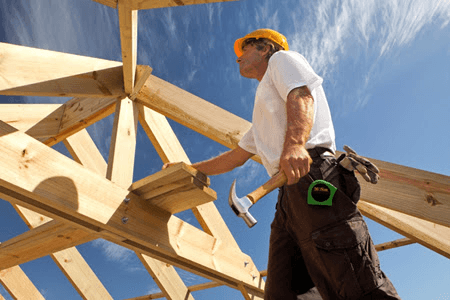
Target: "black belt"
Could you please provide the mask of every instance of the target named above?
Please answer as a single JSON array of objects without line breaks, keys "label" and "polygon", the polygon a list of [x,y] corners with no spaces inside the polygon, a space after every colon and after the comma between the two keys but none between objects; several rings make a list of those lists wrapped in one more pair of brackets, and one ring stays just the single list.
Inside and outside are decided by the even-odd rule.
[{"label": "black belt", "polygon": [[314,147],[316,148],[308,149],[307,150],[310,156],[313,160],[317,158],[321,157],[321,155],[327,152],[329,152],[330,153],[326,156],[334,156],[333,152],[330,149],[322,147]]}]

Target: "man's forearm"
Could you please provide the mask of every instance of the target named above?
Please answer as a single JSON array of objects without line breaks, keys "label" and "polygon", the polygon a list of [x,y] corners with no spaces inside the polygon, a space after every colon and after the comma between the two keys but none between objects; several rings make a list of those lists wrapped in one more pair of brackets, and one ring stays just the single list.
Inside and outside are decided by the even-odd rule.
[{"label": "man's forearm", "polygon": [[246,151],[239,147],[237,148],[226,152],[222,154],[211,159],[193,164],[192,167],[205,174],[206,175],[216,175],[225,173],[230,171],[239,166],[243,165],[247,160],[253,156],[253,154]]},{"label": "man's forearm", "polygon": [[284,172],[288,180],[288,184],[293,184],[299,181],[300,178],[308,174],[312,161],[305,147],[307,141],[313,124],[314,106],[313,99],[308,88],[305,86],[294,89],[290,92],[287,98],[286,111],[287,109],[287,126],[284,144],[282,153],[280,157],[280,170]]}]

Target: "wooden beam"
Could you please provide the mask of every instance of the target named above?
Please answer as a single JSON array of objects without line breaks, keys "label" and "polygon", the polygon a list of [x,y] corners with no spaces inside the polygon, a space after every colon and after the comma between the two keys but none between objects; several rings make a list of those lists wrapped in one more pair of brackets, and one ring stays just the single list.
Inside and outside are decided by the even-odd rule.
[{"label": "wooden beam", "polygon": [[136,68],[136,74],[135,85],[133,91],[129,96],[130,99],[134,101],[136,97],[137,93],[144,85],[150,75],[152,71],[152,68],[148,66],[142,65],[138,65]]},{"label": "wooden beam", "polygon": [[163,163],[180,161],[189,164],[190,162],[181,145],[165,116],[141,104],[138,104],[139,114],[139,122],[149,138],[163,162]]},{"label": "wooden beam", "polygon": [[153,75],[150,75],[143,87],[138,93],[135,101],[144,105],[200,133],[221,144],[231,148],[235,148],[242,137],[251,126],[249,122],[240,118],[233,114],[161,79]]},{"label": "wooden beam", "polygon": [[[40,226],[50,221],[52,221],[52,219],[46,216],[39,214],[38,214],[33,211],[21,206],[13,205],[13,206],[19,215],[24,221],[30,230],[31,229],[32,229]],[[4,196],[6,195],[1,195]]]},{"label": "wooden beam", "polygon": [[[47,137],[58,134],[59,125],[60,125],[64,109],[62,108],[63,104],[0,104],[0,120],[22,131],[27,131],[28,134],[36,138]],[[40,123],[41,124],[35,128],[36,123]]]},{"label": "wooden beam", "polygon": [[130,1],[128,0],[118,0],[118,9],[120,33],[122,54],[124,87],[127,94],[132,94],[134,90],[137,56],[138,15],[138,10],[131,10]]},{"label": "wooden beam", "polygon": [[67,248],[73,246],[90,241],[94,238],[91,234],[79,229],[77,230],[59,221],[54,220],[47,223],[11,239],[0,244],[0,269],[5,269],[42,257]]},{"label": "wooden beam", "polygon": [[180,6],[198,4],[215,3],[220,2],[237,1],[235,0],[130,0],[133,9],[150,9],[168,7]]},{"label": "wooden beam", "polygon": [[131,184],[133,180],[134,161],[135,157],[137,128],[138,116],[138,112],[134,102],[127,98],[123,98],[125,99],[117,100],[115,116],[111,141],[108,165],[107,173],[106,177],[114,182],[117,182],[120,186],[128,188]]},{"label": "wooden beam", "polygon": [[92,139],[86,129],[84,129],[66,138],[63,142],[66,147],[74,160],[90,169],[100,175],[106,176],[107,166],[105,162],[103,157]]},{"label": "wooden beam", "polygon": [[0,94],[5,95],[53,96],[64,97],[101,97],[120,96],[124,95],[123,82],[123,72],[122,63],[95,58],[76,55],[4,43],[0,43],[0,71]]},{"label": "wooden beam", "polygon": [[167,299],[176,300],[194,300],[194,298],[184,283],[178,275],[176,271],[172,266],[151,258],[142,254],[138,254],[138,256],[144,265],[155,281],[161,289],[163,294]]},{"label": "wooden beam", "polygon": [[[57,132],[57,134],[46,139],[43,143],[49,146],[52,146],[62,141],[73,134],[79,131],[112,114],[115,110],[115,105],[118,98],[108,97],[106,98],[74,98],[65,103],[62,108],[64,112],[59,126]],[[42,123],[40,122],[33,127],[28,131],[34,130],[38,130]]]},{"label": "wooden beam", "polygon": [[[248,256],[228,247],[214,238],[177,218],[148,204],[131,193],[48,147],[2,122],[0,122],[0,164],[0,170],[3,174],[0,180],[0,192],[9,196],[7,200],[45,214],[53,218],[62,219],[69,223],[82,227],[86,230],[100,232],[104,230],[111,233],[108,238],[121,245],[186,269],[200,275],[236,288],[239,282],[243,282],[248,290],[262,295],[262,290],[254,285],[259,281],[259,273],[250,265],[245,266],[244,262],[249,260]],[[52,163],[48,162],[47,157],[52,157]],[[122,201],[128,197],[130,202]]]},{"label": "wooden beam", "polygon": [[28,277],[22,270],[19,266],[16,266],[11,268],[0,271],[0,282],[14,299],[25,299],[46,300],[39,291],[33,284]]},{"label": "wooden beam", "polygon": [[364,180],[361,180],[362,191],[361,198],[366,201],[375,204],[444,226],[450,227],[450,176],[446,176],[413,168],[403,166],[377,160],[369,159],[380,168],[380,181],[375,185],[368,183]]},{"label": "wooden beam", "polygon": [[407,238],[404,238],[376,245],[375,244],[375,249],[378,251],[382,251],[386,250],[400,247],[416,243],[414,240]]},{"label": "wooden beam", "polygon": [[365,216],[409,238],[434,251],[450,259],[450,228],[427,221],[399,212],[363,201],[359,201],[358,207]]},{"label": "wooden beam", "polygon": [[160,208],[173,214],[193,208],[199,205],[213,201],[217,199],[217,195],[212,189],[208,188],[209,182],[206,176],[202,174],[195,169],[181,162],[180,164],[173,166],[152,175],[132,184],[130,190],[151,204]]},{"label": "wooden beam", "polygon": [[0,104],[0,120],[15,127],[20,130],[24,131],[29,135],[37,139],[44,139],[44,143],[51,146],[63,140],[73,134],[108,116],[114,112],[117,98],[111,97],[105,98],[74,98],[63,104]]},{"label": "wooden beam", "polygon": [[96,275],[75,247],[73,247],[51,254],[52,258],[68,279],[83,299],[113,299]]}]

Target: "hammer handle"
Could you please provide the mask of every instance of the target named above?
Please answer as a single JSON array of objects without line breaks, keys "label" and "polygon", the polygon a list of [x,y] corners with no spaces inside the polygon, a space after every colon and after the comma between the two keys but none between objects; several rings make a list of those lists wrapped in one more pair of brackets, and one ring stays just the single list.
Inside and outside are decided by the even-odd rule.
[{"label": "hammer handle", "polygon": [[259,199],[260,199],[275,189],[282,186],[287,182],[287,178],[283,171],[281,171],[278,173],[261,186],[254,191],[248,194],[247,196],[254,205]]}]

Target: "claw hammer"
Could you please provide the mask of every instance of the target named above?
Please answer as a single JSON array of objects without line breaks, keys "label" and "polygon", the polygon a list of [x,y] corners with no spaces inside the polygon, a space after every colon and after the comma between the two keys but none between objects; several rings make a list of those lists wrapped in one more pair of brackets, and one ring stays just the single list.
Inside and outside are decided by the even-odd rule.
[{"label": "claw hammer", "polygon": [[232,184],[230,189],[229,200],[229,204],[232,209],[238,217],[241,217],[250,228],[254,226],[257,222],[255,218],[251,215],[249,211],[250,207],[263,197],[275,189],[282,186],[287,182],[287,178],[285,174],[281,171],[255,190],[246,196],[241,198],[237,197],[235,189],[236,180],[234,180]]}]

